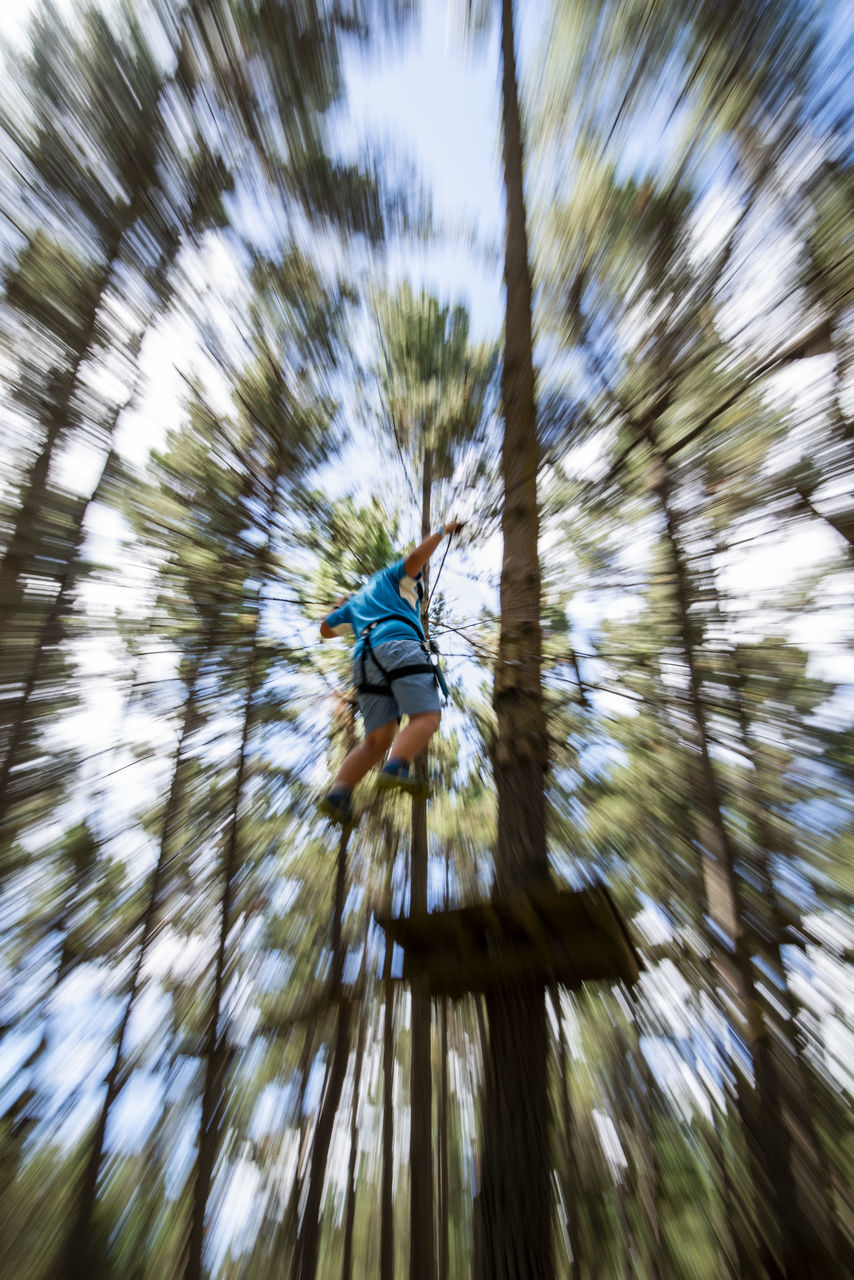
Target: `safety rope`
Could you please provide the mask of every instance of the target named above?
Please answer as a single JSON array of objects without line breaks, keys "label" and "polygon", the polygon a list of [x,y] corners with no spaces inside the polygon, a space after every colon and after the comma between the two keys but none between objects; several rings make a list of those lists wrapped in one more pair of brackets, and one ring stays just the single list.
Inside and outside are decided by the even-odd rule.
[{"label": "safety rope", "polygon": [[437,588],[439,579],[454,535],[453,531],[449,535],[445,550],[428,597],[425,612],[428,612],[434,595]]}]

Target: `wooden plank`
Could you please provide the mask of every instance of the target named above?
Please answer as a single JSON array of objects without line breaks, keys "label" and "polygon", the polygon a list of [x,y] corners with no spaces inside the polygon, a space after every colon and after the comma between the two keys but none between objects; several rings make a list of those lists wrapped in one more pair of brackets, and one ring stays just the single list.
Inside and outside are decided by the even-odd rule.
[{"label": "wooden plank", "polygon": [[425,976],[434,995],[460,996],[468,992],[493,990],[505,985],[558,983],[574,989],[591,980],[637,982],[640,963],[627,930],[606,888],[600,887],[574,892],[540,884],[532,892],[435,913],[416,913],[409,917],[377,917],[377,922],[404,951],[403,980]]},{"label": "wooden plank", "polygon": [[558,956],[546,957],[540,952],[522,947],[508,947],[493,955],[487,954],[464,956],[449,954],[424,955],[410,954],[405,957],[403,975],[407,980],[417,975],[426,977],[433,995],[460,995],[472,991],[486,991],[516,983],[559,984],[575,990],[588,981],[600,980],[632,982],[635,977],[634,967],[629,968],[605,946],[589,944]]}]

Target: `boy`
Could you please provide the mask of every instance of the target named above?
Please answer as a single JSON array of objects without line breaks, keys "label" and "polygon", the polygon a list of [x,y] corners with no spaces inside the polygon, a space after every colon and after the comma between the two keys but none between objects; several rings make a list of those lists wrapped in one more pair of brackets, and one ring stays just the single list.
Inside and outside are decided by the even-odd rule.
[{"label": "boy", "polygon": [[[381,772],[378,785],[415,792],[419,786],[410,778],[410,765],[428,743],[440,724],[440,700],[433,668],[428,660],[419,607],[423,591],[420,580],[423,569],[445,535],[452,535],[464,526],[453,520],[428,537],[406,557],[373,575],[354,595],[340,603],[319,625],[322,639],[355,632],[354,674],[366,735],[363,743],[347,755],[328,793],[318,808],[335,822],[347,823],[352,820],[351,792],[360,779],[391,750],[391,755]],[[395,735],[402,714],[409,717],[407,725]]]}]

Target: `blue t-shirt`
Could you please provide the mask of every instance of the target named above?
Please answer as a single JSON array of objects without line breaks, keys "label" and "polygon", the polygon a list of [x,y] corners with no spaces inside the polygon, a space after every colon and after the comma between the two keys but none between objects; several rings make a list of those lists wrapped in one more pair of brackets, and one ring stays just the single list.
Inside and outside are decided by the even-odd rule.
[{"label": "blue t-shirt", "polygon": [[419,634],[423,637],[415,579],[407,576],[402,559],[376,573],[346,602],[327,616],[326,623],[340,634],[347,634],[351,628],[356,637],[354,657],[362,653],[364,629],[378,618],[385,617],[389,618],[371,630],[371,645],[399,638],[416,638],[412,623],[416,624]]}]

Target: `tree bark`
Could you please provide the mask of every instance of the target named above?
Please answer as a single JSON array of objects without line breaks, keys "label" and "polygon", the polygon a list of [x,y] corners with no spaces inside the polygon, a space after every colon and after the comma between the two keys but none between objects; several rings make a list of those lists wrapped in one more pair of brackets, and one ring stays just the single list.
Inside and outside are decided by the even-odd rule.
[{"label": "tree bark", "polygon": [[[437,1121],[438,1133],[438,1280],[449,1280],[449,1162],[448,1139],[448,1053],[449,1049],[448,1026],[448,1000],[442,996],[440,1010],[440,1078]],[[449,850],[445,849],[445,878],[444,909],[449,910]]]},{"label": "tree bark", "polygon": [[297,1119],[299,1134],[293,1182],[286,1212],[278,1238],[277,1248],[287,1250],[291,1253],[295,1250],[296,1228],[299,1202],[303,1183],[303,1175],[307,1142],[308,1126],[305,1114],[305,1098],[314,1042],[314,1033],[310,1022],[306,1027],[305,1037],[300,1066],[300,1083],[297,1106]]},{"label": "tree bark", "polygon": [[[539,457],[534,388],[531,290],[524,202],[522,140],[516,78],[512,1],[503,0],[501,29],[503,144],[506,215],[505,268],[506,300],[505,345],[502,391],[505,426],[502,453],[504,496],[502,515],[501,634],[493,694],[498,726],[495,756],[498,820],[495,866],[497,891],[519,890],[548,874],[544,793],[547,764],[547,740],[541,688],[540,574],[538,552],[537,474]],[[516,988],[486,997],[489,1033],[485,1072],[482,1180],[479,1201],[482,1224],[478,1234],[477,1280],[551,1280],[553,1267],[547,1063],[548,1045],[544,987]]]},{"label": "tree bark", "polygon": [[[431,1003],[429,991],[423,978],[416,978],[411,985],[411,1044],[410,1185],[410,1280],[435,1280],[433,1204],[432,1087],[431,1056]],[[425,800],[412,797],[412,872],[410,908],[413,913],[427,909],[427,837]]]},{"label": "tree bark", "polygon": [[[329,1149],[345,1077],[349,1050],[350,1004],[341,998],[343,991],[343,976],[346,947],[343,935],[343,915],[346,898],[349,828],[342,827],[338,853],[333,908],[331,947],[332,959],[329,988],[330,999],[337,1009],[336,1032],[319,1115],[313,1138],[307,1195],[291,1267],[291,1280],[314,1280],[319,1252],[322,1197]],[[344,753],[348,752],[355,743],[355,704],[349,701],[344,728]]]},{"label": "tree bark", "polygon": [[[425,980],[419,977],[412,982],[410,996],[411,1001],[410,1220],[410,1280],[435,1280],[433,1186],[432,1083],[431,1060],[431,1000]],[[412,796],[411,825],[411,879],[410,912],[426,912],[428,905],[428,873],[429,857],[425,798]],[[430,533],[433,464],[432,449],[429,444],[425,447],[423,460],[421,529],[423,539]],[[428,775],[428,750],[424,749],[416,765],[420,781],[426,783]],[[426,611],[428,572],[425,566],[421,618],[426,636],[429,625]]]},{"label": "tree bark", "polygon": [[738,1194],[733,1184],[721,1138],[726,1122],[727,1112],[712,1103],[712,1119],[707,1138],[712,1158],[718,1174],[718,1185],[729,1235],[729,1248],[727,1252],[732,1275],[739,1280],[753,1280],[759,1268],[754,1237],[749,1220],[749,1208]]},{"label": "tree bark", "polygon": [[394,1280],[394,1209],[393,1186],[394,1152],[394,983],[391,976],[393,944],[386,938],[383,975],[384,997],[383,1048],[383,1108],[380,1241],[380,1280]]},{"label": "tree bark", "polygon": [[[366,1012],[363,1004],[359,1008],[359,1020],[354,1068],[353,1091],[351,1110],[350,1143],[342,1268],[342,1280],[351,1280],[352,1272],[353,1235],[354,1231],[357,1188],[358,1124],[358,1108],[364,1047]],[[367,950],[367,942],[362,963],[362,975],[364,975],[365,957]]]},{"label": "tree bark", "polygon": [[660,1217],[661,1197],[661,1179],[653,1132],[652,1112],[649,1103],[649,1071],[642,1050],[638,1047],[638,1054],[642,1075],[642,1087],[639,1093],[639,1106],[636,1123],[641,1161],[638,1183],[638,1195],[646,1221],[648,1242],[647,1263],[647,1273],[651,1280],[659,1280],[664,1267],[664,1274],[671,1274],[671,1260],[665,1238],[662,1234]]},{"label": "tree bark", "polygon": [[[349,1048],[350,1007],[348,1002],[337,998],[337,1021],[331,1064],[313,1141],[308,1191],[291,1272],[291,1280],[314,1280],[319,1253],[321,1204],[328,1155],[336,1115],[345,1078]],[[343,937],[343,913],[346,896],[346,873],[349,830],[342,827],[338,855],[332,929],[332,968],[330,978],[330,996],[334,1000],[342,994],[345,947]]]},{"label": "tree bark", "polygon": [[[627,1085],[625,1100],[630,1110],[624,1119],[636,1132],[638,1157],[634,1163],[635,1191],[643,1216],[646,1229],[644,1234],[645,1276],[652,1280],[659,1280],[663,1273],[669,1275],[674,1269],[661,1230],[659,1210],[661,1181],[653,1128],[653,1111],[651,1106],[652,1078],[641,1044],[641,1031],[637,1013],[638,1003],[636,997],[633,1001],[633,1040],[626,1045],[627,1053],[626,1069]],[[635,1067],[639,1088],[633,1088],[631,1066]]]}]

